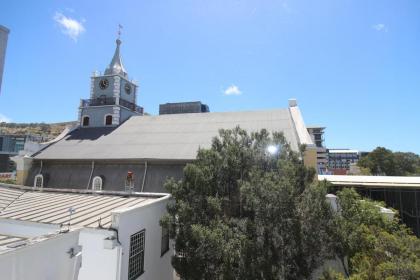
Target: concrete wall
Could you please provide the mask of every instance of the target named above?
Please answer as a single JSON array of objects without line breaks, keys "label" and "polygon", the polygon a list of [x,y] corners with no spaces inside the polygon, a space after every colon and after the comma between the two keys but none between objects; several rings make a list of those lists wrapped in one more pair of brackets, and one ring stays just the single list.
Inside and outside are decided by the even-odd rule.
[{"label": "concrete wall", "polygon": [[113,115],[114,111],[113,109],[114,105],[107,105],[103,106],[98,106],[86,107],[81,109],[81,121],[80,125],[82,125],[84,116],[89,116],[90,118],[89,127],[101,127],[105,126],[105,115]]},{"label": "concrete wall", "polygon": [[138,115],[138,114],[124,107],[120,107],[120,123],[124,122],[126,120],[130,117],[134,115]]},{"label": "concrete wall", "polygon": [[[123,78],[119,76],[100,76],[96,77],[93,77],[93,94],[91,98],[99,98],[102,94],[109,98],[116,97],[116,93],[118,93],[119,97],[125,100],[130,102],[135,103],[135,96],[137,88],[134,84]],[[110,85],[105,89],[101,89],[99,84],[102,79],[107,79]],[[131,87],[131,91],[128,95],[125,90],[125,86],[128,83]]]},{"label": "concrete wall", "polygon": [[[112,76],[107,76],[105,77],[101,76],[97,76],[99,77],[94,77],[94,83],[93,94],[92,98],[98,98],[102,95],[104,95],[108,98],[110,98],[114,97],[114,92],[113,94],[114,86],[114,77]],[[107,88],[103,90],[100,88],[99,84],[102,79],[106,79],[105,78],[108,80],[109,84]]]},{"label": "concrete wall", "polygon": [[77,275],[79,268],[77,264],[77,257],[70,258],[70,256],[67,252],[72,248],[76,248],[78,243],[78,231],[56,236],[38,243],[31,244],[0,255],[0,279],[15,280],[29,279],[34,280],[57,279],[68,280],[77,279]]},{"label": "concrete wall", "polygon": [[[121,77],[120,88],[120,98],[121,98],[128,101],[132,103],[135,103],[135,96],[136,92],[135,91],[137,90],[135,85],[128,81],[122,78]],[[131,86],[131,93],[129,94],[127,94],[125,90],[125,85],[128,84]]]},{"label": "concrete wall", "polygon": [[166,280],[173,279],[173,269],[171,265],[171,257],[173,254],[172,246],[170,246],[170,250],[161,257],[161,237],[162,230],[159,221],[166,211],[166,205],[169,200],[169,196],[157,202],[138,208],[134,208],[133,210],[124,212],[120,211],[113,212],[112,226],[119,229],[119,237],[122,244],[123,250],[121,266],[121,279],[128,279],[129,252],[131,235],[145,229],[145,246],[144,273],[138,279],[148,280],[152,279],[161,280]]},{"label": "concrete wall", "polygon": [[49,234],[56,232],[60,230],[60,226],[58,225],[37,223],[36,222],[24,221],[10,219],[4,218],[0,218],[0,233],[6,235],[28,238],[38,237],[39,236]]},{"label": "concrete wall", "polygon": [[114,232],[108,230],[92,229],[86,228],[80,231],[79,243],[82,247],[83,264],[80,270],[78,280],[92,280],[90,279],[112,280],[119,279],[119,272],[122,249],[119,245],[111,249],[106,249],[104,246],[104,239],[111,236],[114,236]]},{"label": "concrete wall", "polygon": [[318,171],[317,164],[317,151],[316,147],[307,147],[304,153],[304,165],[307,167],[312,167],[316,170]]},{"label": "concrete wall", "polygon": [[[43,160],[42,174],[44,174],[44,187],[85,189],[92,186],[89,179],[92,169],[92,162],[88,161],[72,162],[65,162],[51,161]],[[124,190],[125,184],[125,179],[128,171],[134,172],[134,191],[140,192],[142,188],[143,179],[145,168],[145,163],[141,162],[95,161],[94,168],[91,179],[97,176],[103,176],[103,190]],[[183,169],[186,163],[168,164],[149,163],[147,169],[143,192],[154,192],[165,193],[164,184],[168,177],[173,177],[178,180],[183,178]],[[29,186],[33,186],[34,178],[39,172],[41,168],[40,161],[34,161],[27,178],[25,185]]]}]

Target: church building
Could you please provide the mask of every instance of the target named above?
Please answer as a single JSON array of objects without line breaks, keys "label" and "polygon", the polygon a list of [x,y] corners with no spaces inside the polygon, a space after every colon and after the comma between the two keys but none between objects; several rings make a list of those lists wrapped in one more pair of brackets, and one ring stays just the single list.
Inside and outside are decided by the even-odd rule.
[{"label": "church building", "polygon": [[296,100],[290,99],[288,108],[256,111],[210,112],[208,106],[199,102],[189,102],[179,106],[175,103],[168,103],[161,107],[161,114],[154,116],[143,114],[143,108],[137,106],[138,85],[130,79],[123,65],[120,53],[121,41],[117,39],[115,52],[110,64],[102,75],[95,73],[91,78],[90,98],[81,101],[79,109],[79,125],[63,137],[33,155],[22,158],[17,167],[18,184],[36,187],[105,190],[126,190],[138,192],[166,192],[163,185],[167,178],[172,177],[182,179],[184,165],[195,160],[198,148],[210,148],[213,137],[218,136],[219,129],[232,129],[238,126],[250,132],[255,132],[265,128],[270,132],[282,132],[293,149],[298,151],[300,145],[307,145],[304,160],[306,165],[316,167],[317,159],[316,148],[306,128]]}]

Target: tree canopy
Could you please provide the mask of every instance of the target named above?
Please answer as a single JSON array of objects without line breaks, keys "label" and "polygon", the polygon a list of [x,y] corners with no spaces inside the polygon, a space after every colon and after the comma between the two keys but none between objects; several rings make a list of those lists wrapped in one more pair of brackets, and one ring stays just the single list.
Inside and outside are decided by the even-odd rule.
[{"label": "tree canopy", "polygon": [[343,262],[349,260],[345,275],[332,272],[326,272],[323,279],[345,279],[344,276],[348,277],[352,280],[361,280],[402,279],[411,280],[420,279],[420,240],[415,236],[411,232],[405,225],[401,224],[398,217],[392,219],[380,213],[379,208],[380,203],[363,199],[352,189],[344,189],[337,193],[339,209],[337,214],[334,217],[334,228],[332,238],[333,250],[335,255]]},{"label": "tree canopy", "polygon": [[395,219],[386,219],[380,212],[377,203],[361,198],[353,189],[345,189],[338,192],[338,209],[335,213],[325,199],[328,187],[326,183],[314,181],[315,170],[303,166],[302,152],[293,152],[281,133],[270,134],[265,130],[250,134],[239,128],[231,130],[220,130],[220,136],[213,139],[211,148],[199,150],[195,161],[184,168],[184,179],[177,181],[170,179],[166,185],[174,199],[168,206],[168,214],[161,219],[162,226],[168,228],[175,245],[176,254],[172,259],[173,266],[182,279],[309,279],[315,270],[321,266],[326,259],[339,259],[343,272],[325,272],[324,279],[343,279],[348,276],[354,279],[419,279],[420,263],[420,241]]},{"label": "tree canopy", "polygon": [[364,157],[359,160],[358,166],[369,169],[370,173],[374,175],[399,176],[416,175],[420,175],[420,156],[413,153],[393,152],[390,150],[383,147],[377,147],[377,148]]},{"label": "tree canopy", "polygon": [[173,265],[183,279],[305,279],[330,255],[323,243],[328,239],[332,212],[325,200],[326,189],[311,187],[315,172],[304,167],[299,153],[293,152],[280,132],[270,136],[266,130],[251,135],[239,128],[232,130],[221,130],[219,138],[214,139],[211,149],[199,151],[195,162],[186,166],[184,172],[184,180],[177,182],[172,180],[167,183],[167,187],[174,197],[174,203],[167,208],[169,213],[161,223],[170,228],[171,236],[175,239],[177,255],[173,259]]}]

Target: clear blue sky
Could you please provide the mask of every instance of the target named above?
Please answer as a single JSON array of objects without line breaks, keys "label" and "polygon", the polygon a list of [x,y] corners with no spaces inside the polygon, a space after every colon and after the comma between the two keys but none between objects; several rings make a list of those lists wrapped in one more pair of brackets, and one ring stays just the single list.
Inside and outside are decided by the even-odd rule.
[{"label": "clear blue sky", "polygon": [[287,107],[288,98],[297,98],[306,123],[326,126],[326,145],[332,148],[352,148],[368,150],[380,145],[396,150],[420,152],[420,1],[390,0],[276,0],[235,1],[225,0],[76,1],[2,1],[0,12],[0,23],[11,29],[0,101],[0,115],[15,122],[54,122],[75,120],[80,98],[89,98],[90,76],[93,70],[103,71],[109,63],[113,55],[118,22],[123,25],[122,44],[123,61],[130,76],[140,83],[139,104],[152,114],[157,114],[159,103],[200,100],[210,106],[211,111],[228,111]]}]

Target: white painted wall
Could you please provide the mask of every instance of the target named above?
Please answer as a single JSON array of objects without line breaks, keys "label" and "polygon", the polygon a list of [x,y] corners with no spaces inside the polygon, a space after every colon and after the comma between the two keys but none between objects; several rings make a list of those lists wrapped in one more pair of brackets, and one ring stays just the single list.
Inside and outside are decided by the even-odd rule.
[{"label": "white painted wall", "polygon": [[128,279],[128,264],[129,256],[130,236],[135,233],[146,228],[145,237],[145,248],[144,273],[137,279],[150,280],[166,280],[173,279],[173,269],[171,263],[171,256],[174,254],[172,248],[161,257],[161,227],[159,223],[160,219],[166,212],[166,206],[169,200],[169,195],[152,203],[138,208],[134,208],[128,211],[114,211],[112,226],[119,229],[119,238],[123,248],[121,267],[121,279]]},{"label": "white painted wall", "polygon": [[79,243],[82,247],[83,263],[79,275],[79,280],[99,279],[104,280],[119,279],[119,267],[122,249],[120,245],[112,249],[104,249],[104,239],[114,235],[113,231],[97,229],[90,229],[86,228],[81,230],[80,234]]},{"label": "white painted wall", "polygon": [[[158,280],[173,279],[173,269],[171,265],[172,248],[161,257],[161,229],[159,222],[166,210],[166,206],[170,197],[169,195],[156,200],[151,200],[139,207],[127,208],[112,212],[112,227],[118,229],[118,236],[121,243],[115,242],[113,247],[105,246],[105,239],[116,236],[116,232],[107,229],[93,228],[75,228],[70,232],[58,234],[60,229],[58,225],[46,224],[8,219],[0,219],[0,234],[31,238],[35,237],[35,242],[28,240],[28,244],[16,249],[0,252],[0,279],[79,279],[83,280],[92,279],[110,280],[128,279],[128,265],[130,242],[130,236],[139,231],[145,229],[145,258],[144,262],[145,272],[137,279]],[[81,248],[81,264],[80,271],[75,258],[70,258],[68,252],[70,248]],[[47,234],[57,234],[56,236],[42,237]]]},{"label": "white painted wall", "polygon": [[21,237],[29,238],[36,237],[47,234],[59,232],[60,228],[58,225],[37,223],[36,222],[24,221],[10,219],[0,218],[0,234]]},{"label": "white painted wall", "polygon": [[0,255],[0,278],[10,280],[20,280],[24,279],[39,280],[55,279],[66,280],[70,280],[77,279],[77,275],[79,267],[77,264],[77,256],[71,258],[67,252],[72,248],[77,248],[79,232],[75,231],[65,234],[61,234],[44,241],[16,249]]}]

